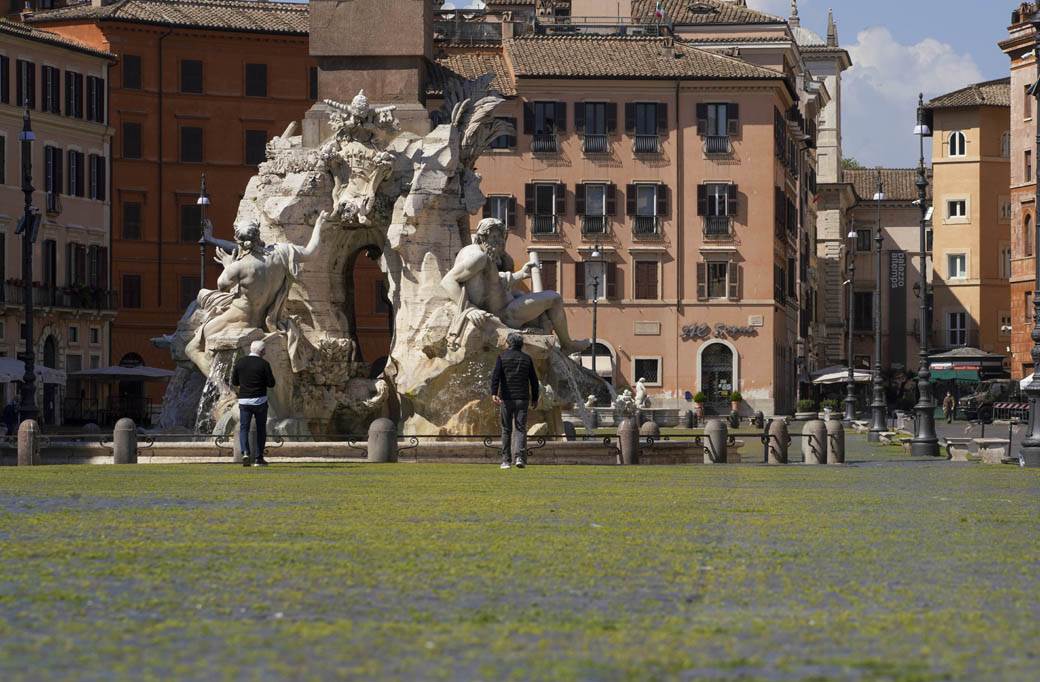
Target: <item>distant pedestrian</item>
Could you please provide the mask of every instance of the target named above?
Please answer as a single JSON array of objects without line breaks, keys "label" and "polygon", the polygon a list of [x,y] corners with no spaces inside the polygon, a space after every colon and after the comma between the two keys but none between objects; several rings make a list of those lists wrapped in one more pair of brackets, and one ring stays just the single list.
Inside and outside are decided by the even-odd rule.
[{"label": "distant pedestrian", "polygon": [[946,419],[946,423],[952,423],[955,411],[956,401],[951,392],[947,392],[942,404],[943,413]]},{"label": "distant pedestrian", "polygon": [[250,424],[255,418],[256,426],[256,451],[252,460],[253,466],[268,466],[264,456],[268,410],[267,389],[275,386],[275,381],[270,365],[263,357],[265,353],[265,345],[263,341],[254,341],[250,347],[250,354],[237,362],[232,370],[231,385],[238,387],[238,401],[240,413],[240,447],[245,467],[250,464],[250,445],[249,440]]},{"label": "distant pedestrian", "polygon": [[[494,403],[500,406],[502,451],[501,469],[509,469],[513,452],[516,452],[515,465],[519,468],[526,467],[526,443],[528,410],[532,401],[537,401],[539,392],[539,384],[532,359],[526,353],[522,352],[523,338],[519,332],[513,332],[508,335],[507,342],[508,349],[499,355],[491,380],[491,393]],[[516,448],[513,447],[515,429]]]},{"label": "distant pedestrian", "polygon": [[18,406],[17,399],[12,399],[5,407],[3,411],[3,421],[6,428],[6,435],[10,436],[16,433],[18,425]]}]

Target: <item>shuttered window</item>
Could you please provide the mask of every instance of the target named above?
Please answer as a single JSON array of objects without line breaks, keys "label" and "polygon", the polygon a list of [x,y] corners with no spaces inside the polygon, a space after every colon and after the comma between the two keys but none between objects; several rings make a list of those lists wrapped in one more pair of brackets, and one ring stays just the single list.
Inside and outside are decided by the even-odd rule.
[{"label": "shuttered window", "polygon": [[31,109],[35,109],[36,105],[36,64],[26,60],[17,60],[16,65],[16,105],[20,107],[27,106]]},{"label": "shuttered window", "polygon": [[0,55],[0,102],[6,104],[10,103],[10,58],[6,56]]},{"label": "shuttered window", "polygon": [[735,301],[740,299],[740,290],[742,274],[742,266],[733,260],[725,261],[719,260],[697,262],[697,300],[726,299]]},{"label": "shuttered window", "polygon": [[266,97],[268,89],[267,83],[268,75],[268,69],[267,64],[245,64],[245,96]]},{"label": "shuttered window", "polygon": [[659,262],[656,260],[635,260],[634,293],[634,298],[644,300],[655,300],[659,298],[658,291],[658,282]]},{"label": "shuttered window", "polygon": [[203,63],[199,60],[182,60],[180,64],[181,68],[180,89],[182,93],[202,94],[203,90]]},{"label": "shuttered window", "polygon": [[180,128],[180,160],[183,162],[203,162],[203,129],[199,127],[189,126],[184,126]]},{"label": "shuttered window", "polygon": [[136,240],[141,239],[141,227],[142,207],[139,202],[124,202],[122,205],[122,238],[128,240]]},{"label": "shuttered window", "polygon": [[141,275],[136,275],[124,274],[122,277],[122,304],[124,308],[136,309],[141,307]]},{"label": "shuttered window", "polygon": [[106,121],[105,111],[106,109],[106,96],[105,81],[99,77],[88,76],[86,80],[86,90],[87,120],[102,123]]},{"label": "shuttered window", "polygon": [[60,69],[45,65],[41,67],[41,79],[42,85],[41,92],[43,99],[43,111],[57,114],[61,114],[61,106],[60,102],[61,90],[60,82],[61,74]]},{"label": "shuttered window", "polygon": [[555,260],[541,260],[541,268],[543,289],[549,291],[559,291],[558,286],[558,271],[559,263]]},{"label": "shuttered window", "polygon": [[124,122],[122,126],[122,157],[126,159],[138,159],[142,158],[142,129],[140,123],[130,122]]},{"label": "shuttered window", "polygon": [[245,165],[258,165],[266,160],[266,148],[268,137],[267,131],[263,130],[245,130]]},{"label": "shuttered window", "polygon": [[201,206],[194,203],[186,203],[181,205],[180,210],[180,240],[183,242],[197,242],[201,235]]},{"label": "shuttered window", "polygon": [[83,118],[84,114],[83,103],[83,99],[84,83],[82,74],[69,71],[65,71],[65,115],[70,117],[79,118]]},{"label": "shuttered window", "polygon": [[125,89],[141,89],[142,85],[141,76],[141,57],[138,55],[125,54],[121,56],[122,76],[122,87]]}]

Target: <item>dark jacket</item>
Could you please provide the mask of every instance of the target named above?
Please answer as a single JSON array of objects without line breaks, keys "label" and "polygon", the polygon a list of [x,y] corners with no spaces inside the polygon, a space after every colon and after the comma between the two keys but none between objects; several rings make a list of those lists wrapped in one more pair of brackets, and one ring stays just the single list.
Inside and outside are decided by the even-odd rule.
[{"label": "dark jacket", "polygon": [[235,365],[232,372],[231,381],[232,385],[240,387],[238,395],[239,399],[266,397],[267,389],[275,386],[275,380],[269,363],[261,357],[250,355],[239,360]]},{"label": "dark jacket", "polygon": [[499,355],[492,377],[491,393],[498,396],[503,400],[528,402],[537,400],[539,393],[539,385],[532,359],[527,354],[517,350],[509,349]]}]

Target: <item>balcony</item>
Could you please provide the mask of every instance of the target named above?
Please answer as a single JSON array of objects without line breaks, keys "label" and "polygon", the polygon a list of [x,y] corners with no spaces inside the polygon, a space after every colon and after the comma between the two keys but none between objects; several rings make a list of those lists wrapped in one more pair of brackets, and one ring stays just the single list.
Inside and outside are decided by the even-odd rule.
[{"label": "balcony", "polygon": [[[115,291],[82,286],[74,287],[53,287],[34,285],[32,291],[34,307],[45,307],[75,310],[115,311],[117,307],[118,296]],[[0,303],[13,306],[23,306],[25,302],[24,289],[20,284],[8,282],[0,290]]]},{"label": "balcony", "polygon": [[558,139],[555,133],[551,132],[549,133],[534,133],[532,141],[532,151],[535,153],[558,153],[559,149]]},{"label": "balcony", "polygon": [[586,154],[605,154],[609,152],[609,147],[608,136],[604,134],[585,134],[583,138],[583,152]]},{"label": "balcony", "polygon": [[710,240],[717,240],[728,239],[732,237],[732,218],[729,216],[705,216],[704,221],[704,238]]},{"label": "balcony", "polygon": [[62,209],[62,204],[60,194],[57,192],[46,192],[45,203],[46,213],[49,215],[57,215],[61,213]]},{"label": "balcony", "polygon": [[657,216],[634,216],[633,235],[638,239],[653,239],[661,237],[660,222]]},{"label": "balcony", "polygon": [[634,152],[637,154],[660,154],[660,138],[657,134],[650,135],[636,134],[634,141]]},{"label": "balcony", "polygon": [[532,219],[532,235],[554,235],[558,234],[557,216],[549,214],[550,215],[534,215]]},{"label": "balcony", "polygon": [[582,234],[586,236],[603,236],[606,232],[607,224],[607,220],[606,216],[600,215],[584,215],[582,218]]},{"label": "balcony", "polygon": [[708,154],[729,154],[732,150],[730,136],[705,136],[704,151]]}]

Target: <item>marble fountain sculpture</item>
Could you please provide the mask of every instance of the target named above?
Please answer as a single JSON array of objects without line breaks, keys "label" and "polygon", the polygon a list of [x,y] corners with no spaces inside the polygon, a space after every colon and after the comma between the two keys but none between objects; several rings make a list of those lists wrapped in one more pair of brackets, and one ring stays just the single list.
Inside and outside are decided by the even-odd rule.
[{"label": "marble fountain sculpture", "polygon": [[[233,242],[214,239],[208,226],[204,237],[217,248],[217,261],[223,268],[216,290],[203,290],[181,318],[175,331],[155,342],[170,349],[178,368],[164,398],[160,429],[224,434],[237,427],[236,397],[229,384],[230,367],[254,339],[264,339],[278,384],[269,398],[271,432],[291,435],[363,433],[374,418],[390,415],[407,435],[471,435],[496,433],[498,413],[487,395],[490,374],[508,333],[518,328],[525,333],[525,349],[534,359],[545,392],[533,416],[557,434],[562,408],[582,410],[588,394],[607,396],[607,385],[567,357],[587,344],[571,339],[559,294],[541,289],[537,259],[516,268],[504,250],[506,230],[497,219],[483,220],[471,240],[469,218],[485,202],[474,164],[493,139],[506,130],[492,114],[503,98],[488,89],[489,77],[450,86],[442,109],[432,115],[433,127],[425,136],[400,131],[393,107],[372,108],[362,92],[348,105],[327,100],[332,134],[317,147],[305,147],[295,123],[267,144],[267,158],[250,181],[237,211]],[[394,314],[394,331],[387,365],[376,377],[358,357],[352,293],[354,261],[362,253],[378,253]],[[531,278],[530,290],[518,287]]]}]

